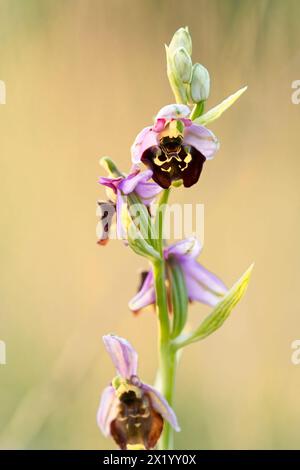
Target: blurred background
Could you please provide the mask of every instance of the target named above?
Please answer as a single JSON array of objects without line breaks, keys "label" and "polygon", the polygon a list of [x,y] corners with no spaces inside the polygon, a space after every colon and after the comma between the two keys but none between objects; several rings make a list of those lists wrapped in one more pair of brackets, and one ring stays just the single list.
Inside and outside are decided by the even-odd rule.
[{"label": "blurred background", "polygon": [[[101,392],[113,376],[114,370],[100,338],[103,334],[114,332],[129,339],[140,353],[140,374],[145,381],[153,382],[156,369],[156,318],[150,311],[133,318],[126,304],[136,290],[138,269],[146,267],[145,262],[116,240],[104,248],[95,244],[96,200],[104,197],[104,190],[97,185],[97,177],[104,173],[98,164],[99,157],[110,154],[125,172],[129,167],[129,148],[138,131],[150,122],[160,107],[174,101],[166,78],[164,43],[168,43],[177,28],[188,25],[193,39],[193,59],[204,64],[210,71],[212,84],[209,108],[247,83],[249,88],[245,95],[211,127],[221,141],[221,148],[215,159],[206,165],[199,184],[188,190],[173,190],[172,202],[205,204],[205,245],[200,261],[230,286],[254,260],[256,264],[247,294],[223,327],[204,342],[190,346],[183,354],[177,379],[176,409],[183,431],[176,436],[176,447],[183,449],[277,449],[300,448],[300,367],[291,363],[291,341],[300,338],[299,284],[300,276],[299,241],[300,237],[299,144],[300,107],[291,103],[291,82],[300,78],[300,3],[296,0],[190,0],[185,2],[176,0],[0,0],[0,79],[6,82],[7,104],[0,106],[1,211],[0,338],[7,343],[7,365],[0,367],[0,447],[34,449],[102,449],[115,447],[112,442],[103,438],[94,421]],[[209,310],[196,303],[190,310],[190,322],[196,326]]]}]

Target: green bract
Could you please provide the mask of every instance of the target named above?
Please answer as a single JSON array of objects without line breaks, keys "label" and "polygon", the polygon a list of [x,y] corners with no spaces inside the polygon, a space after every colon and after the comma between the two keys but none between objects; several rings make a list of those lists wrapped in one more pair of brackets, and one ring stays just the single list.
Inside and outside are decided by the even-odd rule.
[{"label": "green bract", "polygon": [[110,176],[117,177],[123,176],[123,175],[117,167],[113,160],[109,157],[105,156],[101,158],[99,162],[101,166],[105,169]]},{"label": "green bract", "polygon": [[179,264],[169,263],[171,291],[171,295],[173,312],[173,320],[172,337],[175,338],[180,334],[185,326],[187,318],[188,308],[188,296],[184,276],[181,268]]},{"label": "green bract", "polygon": [[207,112],[194,120],[195,123],[202,125],[206,125],[215,120],[219,118],[223,113],[225,111],[232,106],[237,99],[247,90],[247,86],[245,86],[233,94],[228,97],[218,105],[211,109]]},{"label": "green bract", "polygon": [[174,344],[177,350],[178,349],[205,338],[221,327],[232,311],[235,306],[240,300],[244,294],[248,285],[254,264],[252,264],[236,283],[233,286],[224,297],[217,305],[212,312],[194,332],[182,338],[178,338]]}]

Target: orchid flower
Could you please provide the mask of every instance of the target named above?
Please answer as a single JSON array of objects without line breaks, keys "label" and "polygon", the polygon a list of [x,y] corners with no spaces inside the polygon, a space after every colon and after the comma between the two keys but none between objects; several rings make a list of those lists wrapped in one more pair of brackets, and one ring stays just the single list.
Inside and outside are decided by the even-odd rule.
[{"label": "orchid flower", "polygon": [[[214,307],[222,298],[226,294],[228,290],[224,284],[219,278],[197,262],[196,259],[199,255],[201,251],[201,245],[197,239],[192,237],[185,240],[180,241],[164,249],[164,256],[167,266],[171,261],[179,264],[183,273],[187,290],[188,298],[190,302],[195,301]],[[137,294],[133,297],[129,303],[129,308],[136,313],[142,309],[156,303],[156,298],[153,272],[151,269],[147,274],[143,273],[143,282]]]},{"label": "orchid flower", "polygon": [[137,136],[131,148],[132,160],[134,164],[139,164],[141,161],[153,171],[152,179],[163,188],[168,188],[173,181],[182,180],[185,187],[189,187],[195,184],[199,179],[203,165],[206,160],[212,159],[219,147],[218,141],[213,133],[205,127],[194,123],[190,118],[191,111],[187,105],[179,104],[172,104],[164,107],[157,113],[154,124],[155,125],[144,128]]},{"label": "orchid flower", "polygon": [[112,205],[113,205],[116,212],[117,222],[117,233],[119,238],[124,238],[124,229],[122,225],[122,213],[125,202],[124,201],[124,197],[134,193],[140,198],[141,202],[147,206],[150,206],[156,196],[161,192],[162,188],[154,182],[148,182],[152,177],[152,171],[148,170],[141,172],[137,166],[133,166],[130,172],[127,176],[109,177],[100,177],[98,182],[110,189],[113,195],[111,199],[116,201],[109,201],[106,203],[102,201],[97,202],[100,208],[100,218],[103,222],[103,227],[102,234],[98,242],[98,243],[103,245],[107,242],[110,223],[106,219],[104,211],[108,212]]},{"label": "orchid flower", "polygon": [[138,354],[127,340],[113,335],[108,335],[103,337],[104,344],[114,364],[118,375],[113,379],[112,384],[105,388],[102,395],[97,415],[98,425],[105,436],[111,436],[122,450],[136,449],[149,449],[154,448],[161,434],[166,419],[176,431],[180,430],[175,413],[161,394],[153,387],[140,381],[137,375]]}]

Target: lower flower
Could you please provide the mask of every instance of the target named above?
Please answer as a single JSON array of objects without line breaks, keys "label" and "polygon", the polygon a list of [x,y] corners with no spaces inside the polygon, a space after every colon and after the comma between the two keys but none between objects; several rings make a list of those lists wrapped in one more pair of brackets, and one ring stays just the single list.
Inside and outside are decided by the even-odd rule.
[{"label": "lower flower", "polygon": [[113,361],[118,375],[112,381],[111,385],[107,386],[102,395],[97,416],[98,425],[105,436],[111,436],[122,450],[137,449],[149,449],[154,448],[161,434],[165,420],[169,422],[176,431],[180,430],[175,413],[161,394],[153,387],[140,381],[137,375],[137,364],[138,358],[137,353],[127,340],[116,336],[108,335],[103,337],[104,344]]}]

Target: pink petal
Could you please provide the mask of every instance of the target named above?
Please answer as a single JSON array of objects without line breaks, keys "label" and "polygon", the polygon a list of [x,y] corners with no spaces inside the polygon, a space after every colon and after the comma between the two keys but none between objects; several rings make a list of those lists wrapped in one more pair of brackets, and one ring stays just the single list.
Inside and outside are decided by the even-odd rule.
[{"label": "pink petal", "polygon": [[202,285],[193,278],[185,274],[185,279],[188,295],[190,301],[195,301],[214,307],[222,299],[212,292],[208,290]]},{"label": "pink petal", "polygon": [[98,181],[98,183],[105,186],[110,188],[116,193],[119,184],[123,179],[123,177],[116,178],[104,177],[100,177]]},{"label": "pink petal", "polygon": [[155,183],[151,183],[147,182],[148,183],[139,183],[135,191],[141,199],[144,204],[146,205],[150,205],[154,198],[164,189]]},{"label": "pink petal", "polygon": [[181,118],[180,120],[182,121],[185,127],[189,127],[192,126],[193,121],[191,119],[185,118]]},{"label": "pink petal", "polygon": [[190,238],[183,240],[180,241],[171,245],[164,250],[164,254],[166,258],[170,255],[181,256],[182,256],[190,258],[197,258],[199,255],[201,251],[202,247],[199,241],[199,240],[194,237],[190,237]]},{"label": "pink petal", "polygon": [[125,194],[127,195],[134,191],[137,187],[139,183],[144,183],[150,179],[151,179],[153,172],[150,170],[144,170],[146,171],[136,173],[132,173],[130,174],[121,181],[119,185],[119,189]]},{"label": "pink petal", "polygon": [[143,308],[153,304],[155,301],[155,291],[153,279],[153,275],[152,271],[149,271],[139,292],[131,299],[129,303],[129,307],[133,312],[137,312]]},{"label": "pink petal", "polygon": [[106,436],[110,436],[110,426],[112,421],[116,418],[118,411],[118,400],[116,396],[114,388],[111,386],[107,386],[104,390],[101,397],[99,406],[97,414],[97,421],[98,425],[102,432]]},{"label": "pink petal", "polygon": [[160,109],[161,110],[157,113],[155,121],[157,122],[157,120],[162,119],[168,120],[173,119],[183,118],[187,118],[189,117],[191,112],[189,107],[183,104],[169,104],[171,105],[167,105]]},{"label": "pink petal", "polygon": [[166,119],[164,118],[157,118],[153,127],[153,130],[158,133],[162,132],[166,124]]},{"label": "pink petal", "polygon": [[222,296],[226,294],[228,290],[224,283],[214,274],[201,265],[195,260],[186,260],[181,263],[183,269],[186,275],[191,277],[199,283],[203,284],[203,287],[220,296]]},{"label": "pink petal", "polygon": [[146,127],[138,134],[131,148],[132,160],[134,164],[138,164],[141,160],[142,155],[147,148],[158,145],[158,134],[154,131],[152,127]]},{"label": "pink petal", "polygon": [[135,350],[128,341],[124,339],[117,336],[111,335],[107,335],[103,337],[104,343],[107,350],[110,355],[118,374],[126,379],[130,379],[130,377],[137,374],[137,370],[138,356]]},{"label": "pink petal", "polygon": [[146,392],[150,399],[153,407],[165,420],[169,422],[172,427],[179,433],[180,429],[175,412],[173,410],[164,397],[153,387],[147,384],[142,383],[141,388]]},{"label": "pink petal", "polygon": [[213,133],[209,130],[203,126],[194,124],[189,127],[185,128],[184,140],[184,144],[191,145],[204,155],[208,159],[212,159],[214,155],[219,148],[219,144],[217,139]]}]

